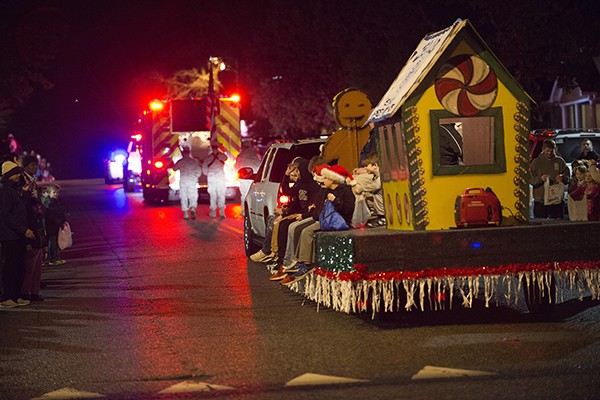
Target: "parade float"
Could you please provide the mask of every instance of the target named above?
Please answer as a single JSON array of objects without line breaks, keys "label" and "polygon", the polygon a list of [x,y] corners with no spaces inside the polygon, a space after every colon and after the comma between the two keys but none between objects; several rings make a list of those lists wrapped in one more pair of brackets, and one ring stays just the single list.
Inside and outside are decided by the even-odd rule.
[{"label": "parade float", "polygon": [[[567,290],[578,290],[580,298],[587,296],[598,300],[600,289],[600,252],[596,240],[600,226],[597,222],[578,223],[529,220],[529,112],[533,102],[493,53],[467,20],[458,20],[449,27],[424,37],[386,93],[364,121],[362,127],[373,126],[377,135],[387,223],[385,228],[316,233],[316,269],[305,279],[289,287],[321,305],[345,312],[385,312],[451,308],[454,301],[470,308],[476,299],[483,299],[486,306],[499,302],[514,303],[525,300],[531,309],[534,304],[561,302]],[[487,211],[488,219],[473,225],[458,222],[470,208],[478,207]],[[343,129],[356,134],[360,129],[352,125]]]}]

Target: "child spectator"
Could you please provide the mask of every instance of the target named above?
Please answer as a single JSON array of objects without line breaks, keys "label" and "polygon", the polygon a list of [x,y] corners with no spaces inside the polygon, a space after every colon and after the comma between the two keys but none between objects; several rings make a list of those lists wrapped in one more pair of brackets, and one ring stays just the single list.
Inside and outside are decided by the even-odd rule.
[{"label": "child spectator", "polygon": [[66,221],[66,216],[63,208],[60,202],[59,197],[60,185],[53,184],[48,186],[43,190],[42,197],[42,202],[46,209],[46,230],[48,238],[48,263],[53,266],[65,264],[65,260],[59,258],[58,237],[59,230]]},{"label": "child spectator", "polygon": [[272,248],[273,237],[277,237],[275,226],[284,218],[297,212],[298,208],[297,197],[297,188],[295,184],[300,175],[298,169],[301,158],[297,156],[287,167],[281,182],[280,186],[282,194],[286,195],[290,200],[287,204],[274,210],[274,214],[270,215],[267,220],[265,234],[265,238],[262,249],[248,257],[254,262],[271,263],[278,257]]},{"label": "child spectator", "polygon": [[576,200],[586,199],[587,204],[587,221],[600,221],[600,185],[594,181],[591,173],[588,169],[585,174],[585,186],[579,186],[568,195]]},{"label": "child spectator", "polygon": [[567,199],[568,211],[569,219],[572,221],[587,221],[587,202],[581,193],[582,189],[584,192],[586,183],[585,180],[585,176],[588,169],[582,162],[580,165],[576,166],[573,172],[574,176],[569,185],[568,191],[569,195]]},{"label": "child spectator", "polygon": [[46,236],[43,206],[39,199],[35,198],[28,202],[29,206],[28,213],[28,228],[32,230],[35,236],[33,239],[27,239],[26,245],[25,262],[25,271],[21,295],[22,299],[33,301],[44,301],[40,295],[41,271],[43,262],[48,250],[48,240]]},{"label": "child spectator", "polygon": [[378,157],[377,153],[369,153],[363,158],[363,168],[357,168],[353,171],[354,179],[350,184],[355,195],[364,195],[372,215],[372,217],[366,225],[370,227],[384,226],[386,224],[383,194],[381,187],[380,175]]},{"label": "child spectator", "polygon": [[275,229],[274,232],[272,248],[276,253],[277,257],[274,268],[282,270],[287,247],[288,234],[292,224],[308,219],[312,220],[311,214],[309,208],[315,201],[317,195],[320,190],[320,186],[315,181],[308,167],[309,161],[300,158],[297,170],[297,177],[294,186],[296,188],[296,196],[297,210],[287,218],[281,219],[277,225],[277,235],[275,236]]},{"label": "child spectator", "polygon": [[310,177],[315,183],[315,187],[316,191],[306,208],[306,212],[302,213],[302,219],[293,222],[288,226],[287,238],[285,241],[285,251],[283,259],[283,271],[278,271],[279,273],[272,276],[273,280],[283,279],[286,272],[297,272],[296,263],[296,254],[301,232],[304,228],[318,220],[318,214],[315,215],[314,209],[317,203],[324,204],[326,193],[322,194],[323,188],[322,183],[323,179],[320,175],[316,173],[315,167],[325,165],[325,161],[322,156],[318,155],[311,158],[308,164],[308,171],[310,171]]}]

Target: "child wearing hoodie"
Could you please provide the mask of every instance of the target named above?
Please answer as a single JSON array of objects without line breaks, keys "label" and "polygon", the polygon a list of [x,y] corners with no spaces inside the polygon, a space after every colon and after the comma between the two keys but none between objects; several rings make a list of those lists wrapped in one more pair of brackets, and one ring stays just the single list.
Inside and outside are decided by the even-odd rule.
[{"label": "child wearing hoodie", "polygon": [[[316,168],[323,178],[323,189],[320,194],[332,203],[334,208],[344,219],[349,227],[351,224],[352,216],[354,211],[355,197],[350,186],[345,183],[347,179],[353,180],[352,175],[343,167],[339,165],[330,166],[327,165]],[[325,201],[320,201],[312,208],[315,222],[302,230],[297,255],[296,271],[293,275],[289,274],[294,270],[288,268],[288,274],[280,283],[285,286],[303,279],[314,269],[314,232],[320,229],[319,216],[324,206]]]}]

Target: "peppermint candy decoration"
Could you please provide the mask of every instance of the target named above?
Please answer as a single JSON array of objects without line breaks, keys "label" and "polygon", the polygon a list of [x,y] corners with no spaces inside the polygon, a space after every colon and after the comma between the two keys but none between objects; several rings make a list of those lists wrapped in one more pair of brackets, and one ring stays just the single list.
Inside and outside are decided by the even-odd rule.
[{"label": "peppermint candy decoration", "polygon": [[476,55],[460,55],[450,59],[440,68],[435,83],[436,97],[445,109],[455,115],[468,117],[476,115],[480,112],[489,108],[494,102],[498,91],[497,78],[493,70],[486,62]]}]

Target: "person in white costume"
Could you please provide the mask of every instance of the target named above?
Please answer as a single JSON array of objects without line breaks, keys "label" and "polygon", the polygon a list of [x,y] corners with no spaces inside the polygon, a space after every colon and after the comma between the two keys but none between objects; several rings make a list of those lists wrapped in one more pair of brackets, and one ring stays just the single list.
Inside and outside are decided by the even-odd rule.
[{"label": "person in white costume", "polygon": [[202,170],[198,161],[198,160],[191,156],[189,147],[182,147],[182,158],[176,162],[173,169],[176,171],[180,171],[180,196],[181,206],[183,213],[183,219],[189,219],[187,218],[196,219],[196,210],[198,203],[198,191],[197,186],[198,180],[202,173]]},{"label": "person in white costume", "polygon": [[211,143],[211,154],[202,161],[202,172],[207,175],[207,189],[210,199],[210,216],[214,218],[216,215],[217,206],[219,209],[221,219],[225,218],[225,198],[227,186],[224,168],[227,157],[224,153],[220,151],[217,143]]}]

